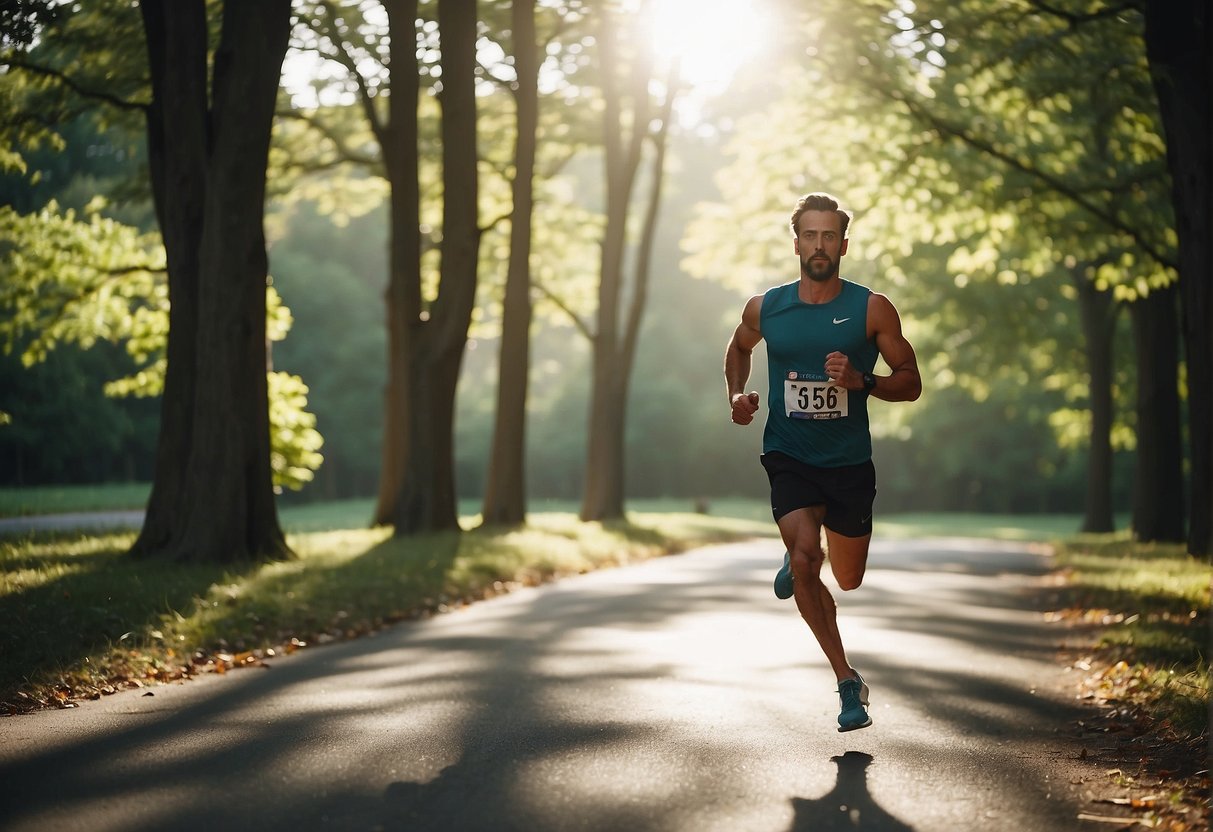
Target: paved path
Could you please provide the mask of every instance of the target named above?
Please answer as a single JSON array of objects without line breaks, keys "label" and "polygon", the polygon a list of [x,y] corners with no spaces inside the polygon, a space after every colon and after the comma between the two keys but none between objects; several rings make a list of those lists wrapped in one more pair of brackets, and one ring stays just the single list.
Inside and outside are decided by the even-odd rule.
[{"label": "paved path", "polygon": [[832,676],[790,601],[777,601],[768,587],[782,553],[772,541],[713,547],[519,592],[353,642],[302,651],[271,666],[108,697],[76,709],[0,719],[0,829],[7,830],[518,830],[919,830],[1077,830],[1101,827],[1078,820],[1077,752],[1063,731],[1078,711],[1064,692],[1052,633],[1032,605],[1030,590],[1046,565],[1042,557],[1014,544],[938,541],[876,545],[865,586],[841,598],[841,626],[852,660],[872,685],[872,728],[847,734],[835,732],[836,701]]},{"label": "paved path", "polygon": [[141,510],[82,512],[0,518],[0,535],[20,534],[31,531],[50,530],[94,530],[127,529],[138,530],[142,525],[145,513]]}]

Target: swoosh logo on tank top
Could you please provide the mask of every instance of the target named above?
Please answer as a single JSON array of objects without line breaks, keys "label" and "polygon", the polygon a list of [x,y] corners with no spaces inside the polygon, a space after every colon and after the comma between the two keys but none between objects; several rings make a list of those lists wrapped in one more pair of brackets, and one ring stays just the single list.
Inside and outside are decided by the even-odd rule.
[{"label": "swoosh logo on tank top", "polygon": [[844,323],[852,318],[848,317],[848,318],[839,319],[835,318],[833,319],[833,323],[836,325]]}]

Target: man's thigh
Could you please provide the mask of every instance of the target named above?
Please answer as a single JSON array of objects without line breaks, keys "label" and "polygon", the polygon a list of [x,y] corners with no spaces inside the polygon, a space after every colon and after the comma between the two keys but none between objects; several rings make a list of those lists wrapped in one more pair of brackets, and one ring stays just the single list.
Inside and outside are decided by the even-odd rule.
[{"label": "man's thigh", "polygon": [[830,567],[840,587],[844,590],[856,589],[861,583],[865,574],[871,535],[870,533],[859,537],[848,537],[826,527],[826,536]]}]

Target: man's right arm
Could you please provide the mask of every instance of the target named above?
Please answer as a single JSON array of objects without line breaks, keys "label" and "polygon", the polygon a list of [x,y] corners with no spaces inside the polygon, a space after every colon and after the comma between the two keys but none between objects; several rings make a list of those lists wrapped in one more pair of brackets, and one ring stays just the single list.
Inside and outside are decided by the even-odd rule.
[{"label": "man's right arm", "polygon": [[731,338],[726,349],[724,365],[726,389],[730,404],[732,422],[745,425],[752,421],[759,405],[759,394],[754,391],[746,393],[744,389],[750,375],[752,364],[752,351],[762,339],[760,320],[763,295],[757,295],[750,298],[743,309],[742,318]]}]

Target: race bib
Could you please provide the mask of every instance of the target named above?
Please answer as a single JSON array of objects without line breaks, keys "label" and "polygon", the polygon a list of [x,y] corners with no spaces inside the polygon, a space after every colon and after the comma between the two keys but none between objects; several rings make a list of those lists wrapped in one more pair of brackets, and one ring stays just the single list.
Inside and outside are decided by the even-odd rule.
[{"label": "race bib", "polygon": [[[837,419],[848,416],[848,390],[829,380],[824,381],[806,380],[790,377],[785,382],[785,408],[787,417],[797,419]],[[789,376],[798,375],[790,372]]]}]

